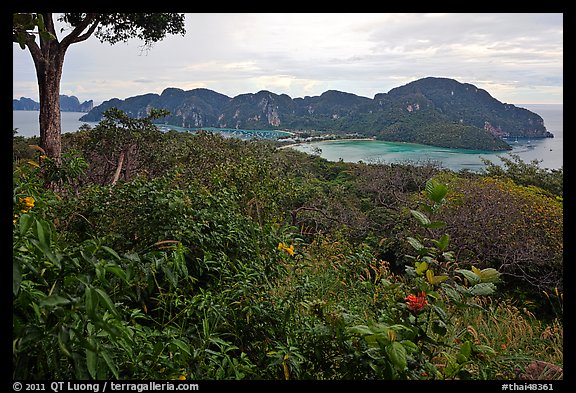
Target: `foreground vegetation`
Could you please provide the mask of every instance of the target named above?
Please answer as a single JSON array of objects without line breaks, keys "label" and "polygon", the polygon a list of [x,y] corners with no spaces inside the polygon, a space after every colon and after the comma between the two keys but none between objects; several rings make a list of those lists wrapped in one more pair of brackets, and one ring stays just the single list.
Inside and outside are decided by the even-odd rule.
[{"label": "foreground vegetation", "polygon": [[503,168],[488,164],[485,173],[451,172],[432,165],[376,165],[330,162],[289,149],[276,149],[273,143],[223,138],[212,134],[160,133],[148,119],[134,120],[113,109],[98,126],[63,135],[63,161],[60,167],[43,155],[34,138],[14,137],[13,201],[13,379],[405,379],[414,380],[479,379],[563,379],[563,236],[562,171],[546,171],[513,157],[505,160]]}]

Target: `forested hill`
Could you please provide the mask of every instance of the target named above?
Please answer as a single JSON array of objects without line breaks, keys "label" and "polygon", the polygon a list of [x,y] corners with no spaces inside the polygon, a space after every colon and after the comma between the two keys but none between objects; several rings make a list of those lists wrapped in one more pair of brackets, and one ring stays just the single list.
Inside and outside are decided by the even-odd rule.
[{"label": "forested hill", "polygon": [[427,77],[393,89],[386,93],[379,93],[372,99],[334,90],[327,91],[319,96],[292,98],[285,94],[276,94],[269,91],[242,94],[232,98],[208,89],[200,88],[187,91],[176,88],[167,88],[160,95],[152,93],[132,97],[122,100],[115,98],[104,102],[82,117],[82,121],[99,121],[104,110],[115,107],[134,117],[143,117],[153,108],[169,110],[170,115],[160,120],[165,124],[188,128],[208,127],[250,129],[312,130],[333,132],[356,133],[384,140],[411,142],[447,147],[487,150],[509,150],[510,146],[501,137],[553,137],[546,129],[540,116],[526,109],[503,103],[494,98],[486,91],[469,84],[464,84],[452,79]]}]

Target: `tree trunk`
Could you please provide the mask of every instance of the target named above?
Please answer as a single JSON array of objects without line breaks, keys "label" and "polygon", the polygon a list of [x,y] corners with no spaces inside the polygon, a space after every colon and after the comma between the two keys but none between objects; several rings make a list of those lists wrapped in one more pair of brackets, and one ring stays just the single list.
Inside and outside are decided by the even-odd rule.
[{"label": "tree trunk", "polygon": [[40,109],[39,121],[40,127],[40,144],[48,156],[54,159],[59,166],[61,162],[61,125],[60,102],[60,85],[65,54],[69,45],[86,40],[92,35],[98,25],[98,14],[94,13],[85,14],[84,18],[78,23],[70,33],[59,42],[57,37],[52,13],[42,13],[45,30],[53,36],[48,38],[39,33],[39,46],[36,40],[36,36],[32,33],[27,34],[26,45],[30,52],[35,65],[39,89]]},{"label": "tree trunk", "polygon": [[116,184],[119,179],[123,165],[124,160],[125,156],[125,152],[123,149],[120,153],[116,170],[113,178],[111,184],[113,186]]},{"label": "tree trunk", "polygon": [[40,146],[45,150],[46,154],[60,164],[61,154],[61,124],[60,101],[60,84],[64,59],[65,50],[61,48],[56,40],[42,43],[41,51],[43,55],[40,59],[34,58],[36,68],[40,99],[40,112],[39,116],[40,134]]}]

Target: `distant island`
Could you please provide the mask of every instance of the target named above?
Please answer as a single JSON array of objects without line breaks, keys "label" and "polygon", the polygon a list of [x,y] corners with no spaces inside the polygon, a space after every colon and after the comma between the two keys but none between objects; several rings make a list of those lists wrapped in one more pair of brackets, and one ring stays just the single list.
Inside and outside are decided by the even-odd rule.
[{"label": "distant island", "polygon": [[[74,96],[60,95],[60,110],[63,112],[90,112],[93,108],[93,100],[84,101],[83,103],[80,103],[79,99]],[[21,99],[13,99],[13,110],[37,111],[40,110],[40,104],[32,99],[24,97],[19,98]]]},{"label": "distant island", "polygon": [[355,133],[362,137],[390,141],[409,142],[451,148],[498,151],[511,150],[511,146],[502,139],[506,137],[522,137],[537,138],[554,137],[546,129],[542,118],[529,110],[500,102],[483,89],[448,78],[427,77],[393,89],[386,93],[377,93],[373,99],[330,89],[319,96],[296,98],[263,90],[257,93],[242,94],[232,98],[208,89],[200,88],[187,91],[177,88],[167,88],[160,95],[152,93],[132,97],[122,100],[116,98],[103,102],[81,117],[80,121],[99,122],[105,109],[115,107],[136,118],[145,117],[151,108],[166,109],[171,114],[159,120],[161,124],[189,128],[209,127],[260,130],[315,131],[344,134]]}]

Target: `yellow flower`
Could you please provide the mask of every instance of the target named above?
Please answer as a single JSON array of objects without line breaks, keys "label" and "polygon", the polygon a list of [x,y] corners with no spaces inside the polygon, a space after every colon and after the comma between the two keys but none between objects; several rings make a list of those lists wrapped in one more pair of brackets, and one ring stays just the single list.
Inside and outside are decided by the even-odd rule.
[{"label": "yellow flower", "polygon": [[186,380],[187,373],[185,373],[181,375],[178,377],[178,380]]},{"label": "yellow flower", "polygon": [[34,198],[30,196],[31,197],[19,198],[19,201],[23,206],[21,210],[21,212],[25,213],[31,210],[34,206],[35,202]]},{"label": "yellow flower", "polygon": [[291,245],[289,246],[285,243],[282,242],[278,244],[278,250],[282,250],[285,251],[292,256],[295,256],[294,245]]}]

